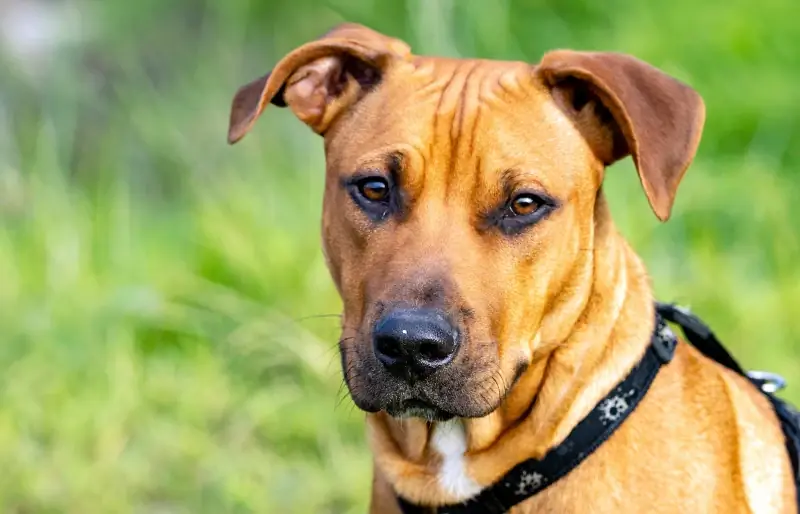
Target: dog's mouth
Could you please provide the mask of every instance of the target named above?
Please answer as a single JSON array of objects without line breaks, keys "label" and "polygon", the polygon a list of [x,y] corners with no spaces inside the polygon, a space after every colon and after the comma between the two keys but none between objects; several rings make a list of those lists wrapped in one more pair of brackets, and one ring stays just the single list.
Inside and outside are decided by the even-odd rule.
[{"label": "dog's mouth", "polygon": [[431,422],[440,422],[449,420],[457,416],[424,400],[413,398],[391,403],[387,405],[385,409],[388,414],[396,418],[410,418],[412,417],[421,418]]},{"label": "dog's mouth", "polygon": [[341,361],[344,378],[355,406],[368,413],[384,412],[395,418],[417,418],[432,422],[445,421],[454,418],[477,418],[485,416],[497,408],[507,393],[507,382],[501,376],[497,344],[489,337],[481,338],[482,343],[468,337],[471,332],[465,322],[453,322],[452,314],[429,308],[396,308],[372,317],[364,332],[347,344],[340,344]]}]

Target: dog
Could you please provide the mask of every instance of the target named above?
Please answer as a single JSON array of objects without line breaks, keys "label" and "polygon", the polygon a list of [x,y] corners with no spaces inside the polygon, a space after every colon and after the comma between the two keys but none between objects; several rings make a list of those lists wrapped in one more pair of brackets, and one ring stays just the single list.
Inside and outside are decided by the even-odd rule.
[{"label": "dog", "polygon": [[[343,302],[341,360],[345,380],[355,405],[367,413],[367,438],[374,456],[374,479],[370,507],[372,513],[397,513],[404,502],[427,510],[471,501],[524,461],[541,459],[562,446],[574,429],[644,357],[654,329],[654,298],[645,266],[615,228],[601,187],[607,166],[631,155],[651,209],[662,222],[670,217],[677,189],[697,150],[705,118],[704,101],[694,89],[654,67],[626,54],[556,50],[546,53],[539,64],[417,56],[406,43],[356,24],[344,24],[290,52],[266,75],[240,88],[233,99],[228,136],[231,145],[243,138],[269,104],[287,108],[325,140],[326,172],[321,231],[326,263]],[[546,488],[512,507],[514,513],[794,513],[798,507],[792,472],[780,424],[767,398],[749,380],[707,358],[691,345],[680,342],[628,419],[576,467]],[[539,478],[529,474],[522,485]]]}]

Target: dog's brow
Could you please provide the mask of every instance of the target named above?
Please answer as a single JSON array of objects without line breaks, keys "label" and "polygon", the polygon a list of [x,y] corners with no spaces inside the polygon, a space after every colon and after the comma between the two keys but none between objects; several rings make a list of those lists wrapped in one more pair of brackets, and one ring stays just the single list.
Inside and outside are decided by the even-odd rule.
[{"label": "dog's brow", "polygon": [[392,174],[396,174],[402,171],[404,157],[401,151],[395,150],[385,150],[387,151],[375,152],[359,160],[356,166],[356,170],[375,170],[379,169]]},{"label": "dog's brow", "polygon": [[509,194],[515,190],[521,188],[528,188],[532,187],[546,193],[550,189],[532,172],[516,168],[510,168],[501,173],[500,183],[502,190]]}]

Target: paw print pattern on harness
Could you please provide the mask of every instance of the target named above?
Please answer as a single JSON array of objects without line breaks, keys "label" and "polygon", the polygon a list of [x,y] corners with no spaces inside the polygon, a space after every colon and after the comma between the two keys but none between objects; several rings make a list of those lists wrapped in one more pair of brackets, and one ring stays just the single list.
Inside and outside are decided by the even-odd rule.
[{"label": "paw print pattern on harness", "polygon": [[600,412],[600,420],[604,425],[615,422],[627,412],[630,407],[628,399],[636,393],[633,389],[623,394],[618,394],[607,399],[600,403],[598,407]]},{"label": "paw print pattern on harness", "polygon": [[537,472],[531,472],[523,471],[521,478],[514,493],[519,496],[526,496],[538,489],[543,485],[544,477],[543,475]]}]

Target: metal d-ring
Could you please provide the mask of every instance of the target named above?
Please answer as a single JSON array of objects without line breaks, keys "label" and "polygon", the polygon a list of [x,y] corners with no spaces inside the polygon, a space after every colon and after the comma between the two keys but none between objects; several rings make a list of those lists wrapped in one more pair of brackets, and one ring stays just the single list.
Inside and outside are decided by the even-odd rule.
[{"label": "metal d-ring", "polygon": [[775,373],[764,371],[755,370],[747,372],[747,376],[757,384],[764,393],[774,393],[783,389],[786,387],[786,380],[781,376]]}]

